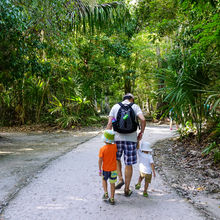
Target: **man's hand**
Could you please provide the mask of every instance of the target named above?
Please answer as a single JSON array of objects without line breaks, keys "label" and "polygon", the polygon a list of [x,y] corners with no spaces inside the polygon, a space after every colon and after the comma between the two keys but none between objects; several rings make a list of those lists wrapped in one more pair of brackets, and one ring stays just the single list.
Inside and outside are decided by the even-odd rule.
[{"label": "man's hand", "polygon": [[102,170],[99,170],[99,176],[102,176]]},{"label": "man's hand", "polygon": [[138,135],[137,140],[138,142],[142,139],[143,135],[143,133],[141,131]]}]

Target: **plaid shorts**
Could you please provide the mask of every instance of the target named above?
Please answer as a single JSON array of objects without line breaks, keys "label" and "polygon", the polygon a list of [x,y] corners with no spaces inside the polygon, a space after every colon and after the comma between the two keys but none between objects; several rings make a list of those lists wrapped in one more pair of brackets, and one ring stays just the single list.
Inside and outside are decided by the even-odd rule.
[{"label": "plaid shorts", "polygon": [[120,160],[123,153],[124,151],[124,159],[125,165],[132,165],[137,163],[137,144],[136,142],[126,141],[116,141],[117,149],[117,160]]}]

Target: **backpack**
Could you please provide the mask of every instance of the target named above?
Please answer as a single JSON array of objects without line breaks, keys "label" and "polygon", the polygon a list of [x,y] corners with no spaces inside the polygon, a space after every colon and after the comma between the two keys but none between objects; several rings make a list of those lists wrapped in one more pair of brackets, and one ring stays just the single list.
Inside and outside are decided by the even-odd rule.
[{"label": "backpack", "polygon": [[133,103],[131,103],[128,105],[124,105],[120,102],[121,103],[117,103],[120,105],[120,109],[118,111],[116,120],[113,119],[112,124],[113,126],[113,130],[119,133],[124,133],[122,134],[131,133],[137,130],[138,124],[135,113],[132,107]]}]

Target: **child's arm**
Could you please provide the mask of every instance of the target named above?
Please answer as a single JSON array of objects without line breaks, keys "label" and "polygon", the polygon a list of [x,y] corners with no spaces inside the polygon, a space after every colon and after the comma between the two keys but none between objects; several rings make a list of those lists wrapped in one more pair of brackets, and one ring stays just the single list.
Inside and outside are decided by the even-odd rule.
[{"label": "child's arm", "polygon": [[156,177],[155,169],[154,164],[155,163],[151,163],[152,173],[153,171],[153,176]]},{"label": "child's arm", "polygon": [[99,176],[101,176],[102,167],[103,159],[102,157],[99,157],[98,166],[99,164]]}]

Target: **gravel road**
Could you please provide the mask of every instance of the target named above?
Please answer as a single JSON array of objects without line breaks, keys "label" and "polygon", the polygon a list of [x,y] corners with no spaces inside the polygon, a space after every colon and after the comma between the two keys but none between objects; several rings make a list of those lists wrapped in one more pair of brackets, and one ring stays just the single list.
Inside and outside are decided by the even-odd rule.
[{"label": "gravel road", "polygon": [[[177,195],[175,191],[168,186],[157,173],[157,177],[152,182],[149,189],[149,198],[143,198],[142,193],[143,187],[138,191],[133,188],[138,178],[138,168],[136,164],[134,167],[134,172],[131,184],[131,188],[133,192],[132,196],[128,198],[123,196],[123,189],[116,191],[116,205],[112,206],[103,202],[101,198],[103,193],[102,189],[101,180],[98,174],[98,152],[103,143],[101,139],[101,135],[99,135],[80,145],[68,153],[51,162],[42,172],[37,174],[27,186],[22,189],[12,201],[8,205],[0,218],[4,220],[62,220],[112,219],[118,220],[123,219],[129,220],[134,219],[172,220],[200,220],[206,218],[189,203],[185,200]],[[153,143],[159,140],[167,138],[176,135],[174,131],[170,132],[168,126],[163,126],[153,127],[146,127],[145,135],[143,139]]]}]

